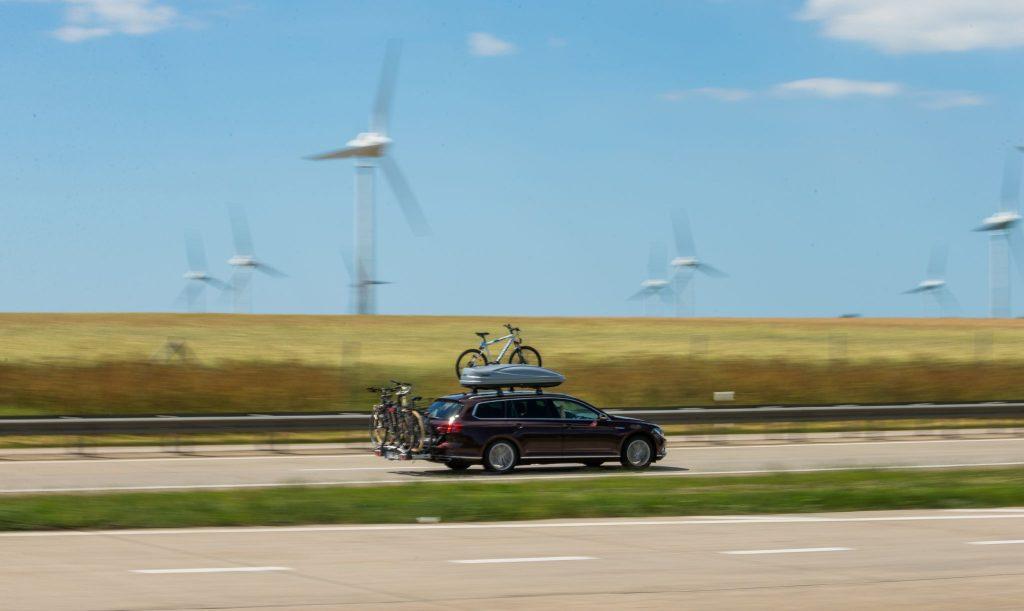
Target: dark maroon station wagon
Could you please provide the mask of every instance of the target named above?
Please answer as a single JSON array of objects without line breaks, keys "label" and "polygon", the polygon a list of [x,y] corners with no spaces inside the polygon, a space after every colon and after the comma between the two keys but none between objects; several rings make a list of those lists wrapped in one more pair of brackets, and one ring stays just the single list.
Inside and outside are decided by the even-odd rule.
[{"label": "dark maroon station wagon", "polygon": [[443,463],[453,470],[461,470],[480,462],[487,470],[500,473],[510,472],[517,465],[535,463],[580,463],[595,467],[610,461],[620,461],[625,468],[642,469],[666,456],[666,441],[662,430],[654,424],[637,419],[610,415],[570,395],[522,391],[505,393],[487,392],[454,394],[439,398],[428,408],[428,417],[434,433],[429,460]]}]

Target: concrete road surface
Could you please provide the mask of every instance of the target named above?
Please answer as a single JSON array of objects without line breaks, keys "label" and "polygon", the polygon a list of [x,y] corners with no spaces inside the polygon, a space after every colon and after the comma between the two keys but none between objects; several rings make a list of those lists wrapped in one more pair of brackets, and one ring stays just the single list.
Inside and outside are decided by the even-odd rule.
[{"label": "concrete road surface", "polygon": [[0,606],[5,609],[317,609],[390,607],[412,609],[588,609],[601,608],[902,609],[1020,609],[1024,598],[1024,508],[989,510],[551,521],[503,523],[170,530],[0,534]]},{"label": "concrete road surface", "polygon": [[642,473],[626,472],[613,462],[597,470],[574,466],[525,466],[506,476],[492,476],[475,467],[464,473],[452,473],[442,465],[418,461],[390,461],[369,455],[301,456],[278,455],[260,456],[36,460],[0,462],[0,494],[51,492],[208,488],[212,489],[301,485],[392,484],[422,481],[458,482],[471,481],[531,481],[543,478],[577,479],[607,477],[682,476],[824,470],[872,467],[891,468],[921,468],[1024,465],[1024,438],[996,439],[856,442],[844,443],[689,447],[669,450],[668,458]]}]

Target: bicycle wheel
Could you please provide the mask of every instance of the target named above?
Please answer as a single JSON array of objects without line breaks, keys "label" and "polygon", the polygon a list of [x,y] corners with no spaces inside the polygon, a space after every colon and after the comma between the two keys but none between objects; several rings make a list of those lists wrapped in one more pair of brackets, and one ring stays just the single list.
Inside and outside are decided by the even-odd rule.
[{"label": "bicycle wheel", "polygon": [[487,365],[487,359],[481,351],[477,349],[467,349],[459,356],[456,362],[456,371],[457,377],[461,377],[462,370],[466,368]]},{"label": "bicycle wheel", "polygon": [[423,449],[426,432],[422,416],[416,410],[410,410],[405,413],[404,421],[406,433],[405,445],[411,452],[419,452]]},{"label": "bicycle wheel", "polygon": [[376,449],[384,444],[387,438],[387,424],[382,407],[378,405],[374,409],[371,415],[369,426],[369,431],[371,443]]},{"label": "bicycle wheel", "polygon": [[542,362],[539,352],[535,349],[529,346],[524,345],[516,348],[510,356],[509,359],[509,363],[541,366]]}]

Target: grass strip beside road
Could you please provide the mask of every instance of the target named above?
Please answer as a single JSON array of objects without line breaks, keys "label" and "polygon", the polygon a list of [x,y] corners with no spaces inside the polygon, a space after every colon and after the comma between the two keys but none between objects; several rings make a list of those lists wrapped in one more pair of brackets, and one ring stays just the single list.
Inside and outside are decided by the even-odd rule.
[{"label": "grass strip beside road", "polygon": [[752,514],[877,510],[1024,506],[1024,468],[995,468],[987,469],[920,471],[861,471],[721,477],[653,477],[495,483],[466,482],[462,485],[422,483],[399,486],[266,489],[255,490],[12,496],[0,498],[0,530],[159,528],[374,523],[413,523],[420,516],[435,516],[446,522],[616,517]]}]

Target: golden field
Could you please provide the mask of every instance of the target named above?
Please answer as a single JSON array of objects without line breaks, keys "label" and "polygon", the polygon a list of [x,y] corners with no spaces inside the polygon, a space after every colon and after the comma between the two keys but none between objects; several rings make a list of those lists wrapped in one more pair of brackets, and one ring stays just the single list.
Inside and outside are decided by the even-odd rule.
[{"label": "golden field", "polygon": [[[476,329],[501,335],[506,318],[462,317],[254,316],[157,314],[0,314],[0,412],[11,414],[46,413],[141,413],[360,410],[372,403],[363,387],[395,378],[416,382],[418,393],[428,397],[455,391],[453,360],[464,349],[477,344]],[[523,328],[523,340],[543,353],[544,364],[562,371],[569,377],[564,389],[607,407],[707,405],[716,390],[736,390],[738,404],[781,404],[1004,400],[1024,397],[1024,321],[945,319],[766,319],[518,318],[509,321]],[[184,340],[196,358],[187,362],[165,362],[159,354],[167,339]]]}]

